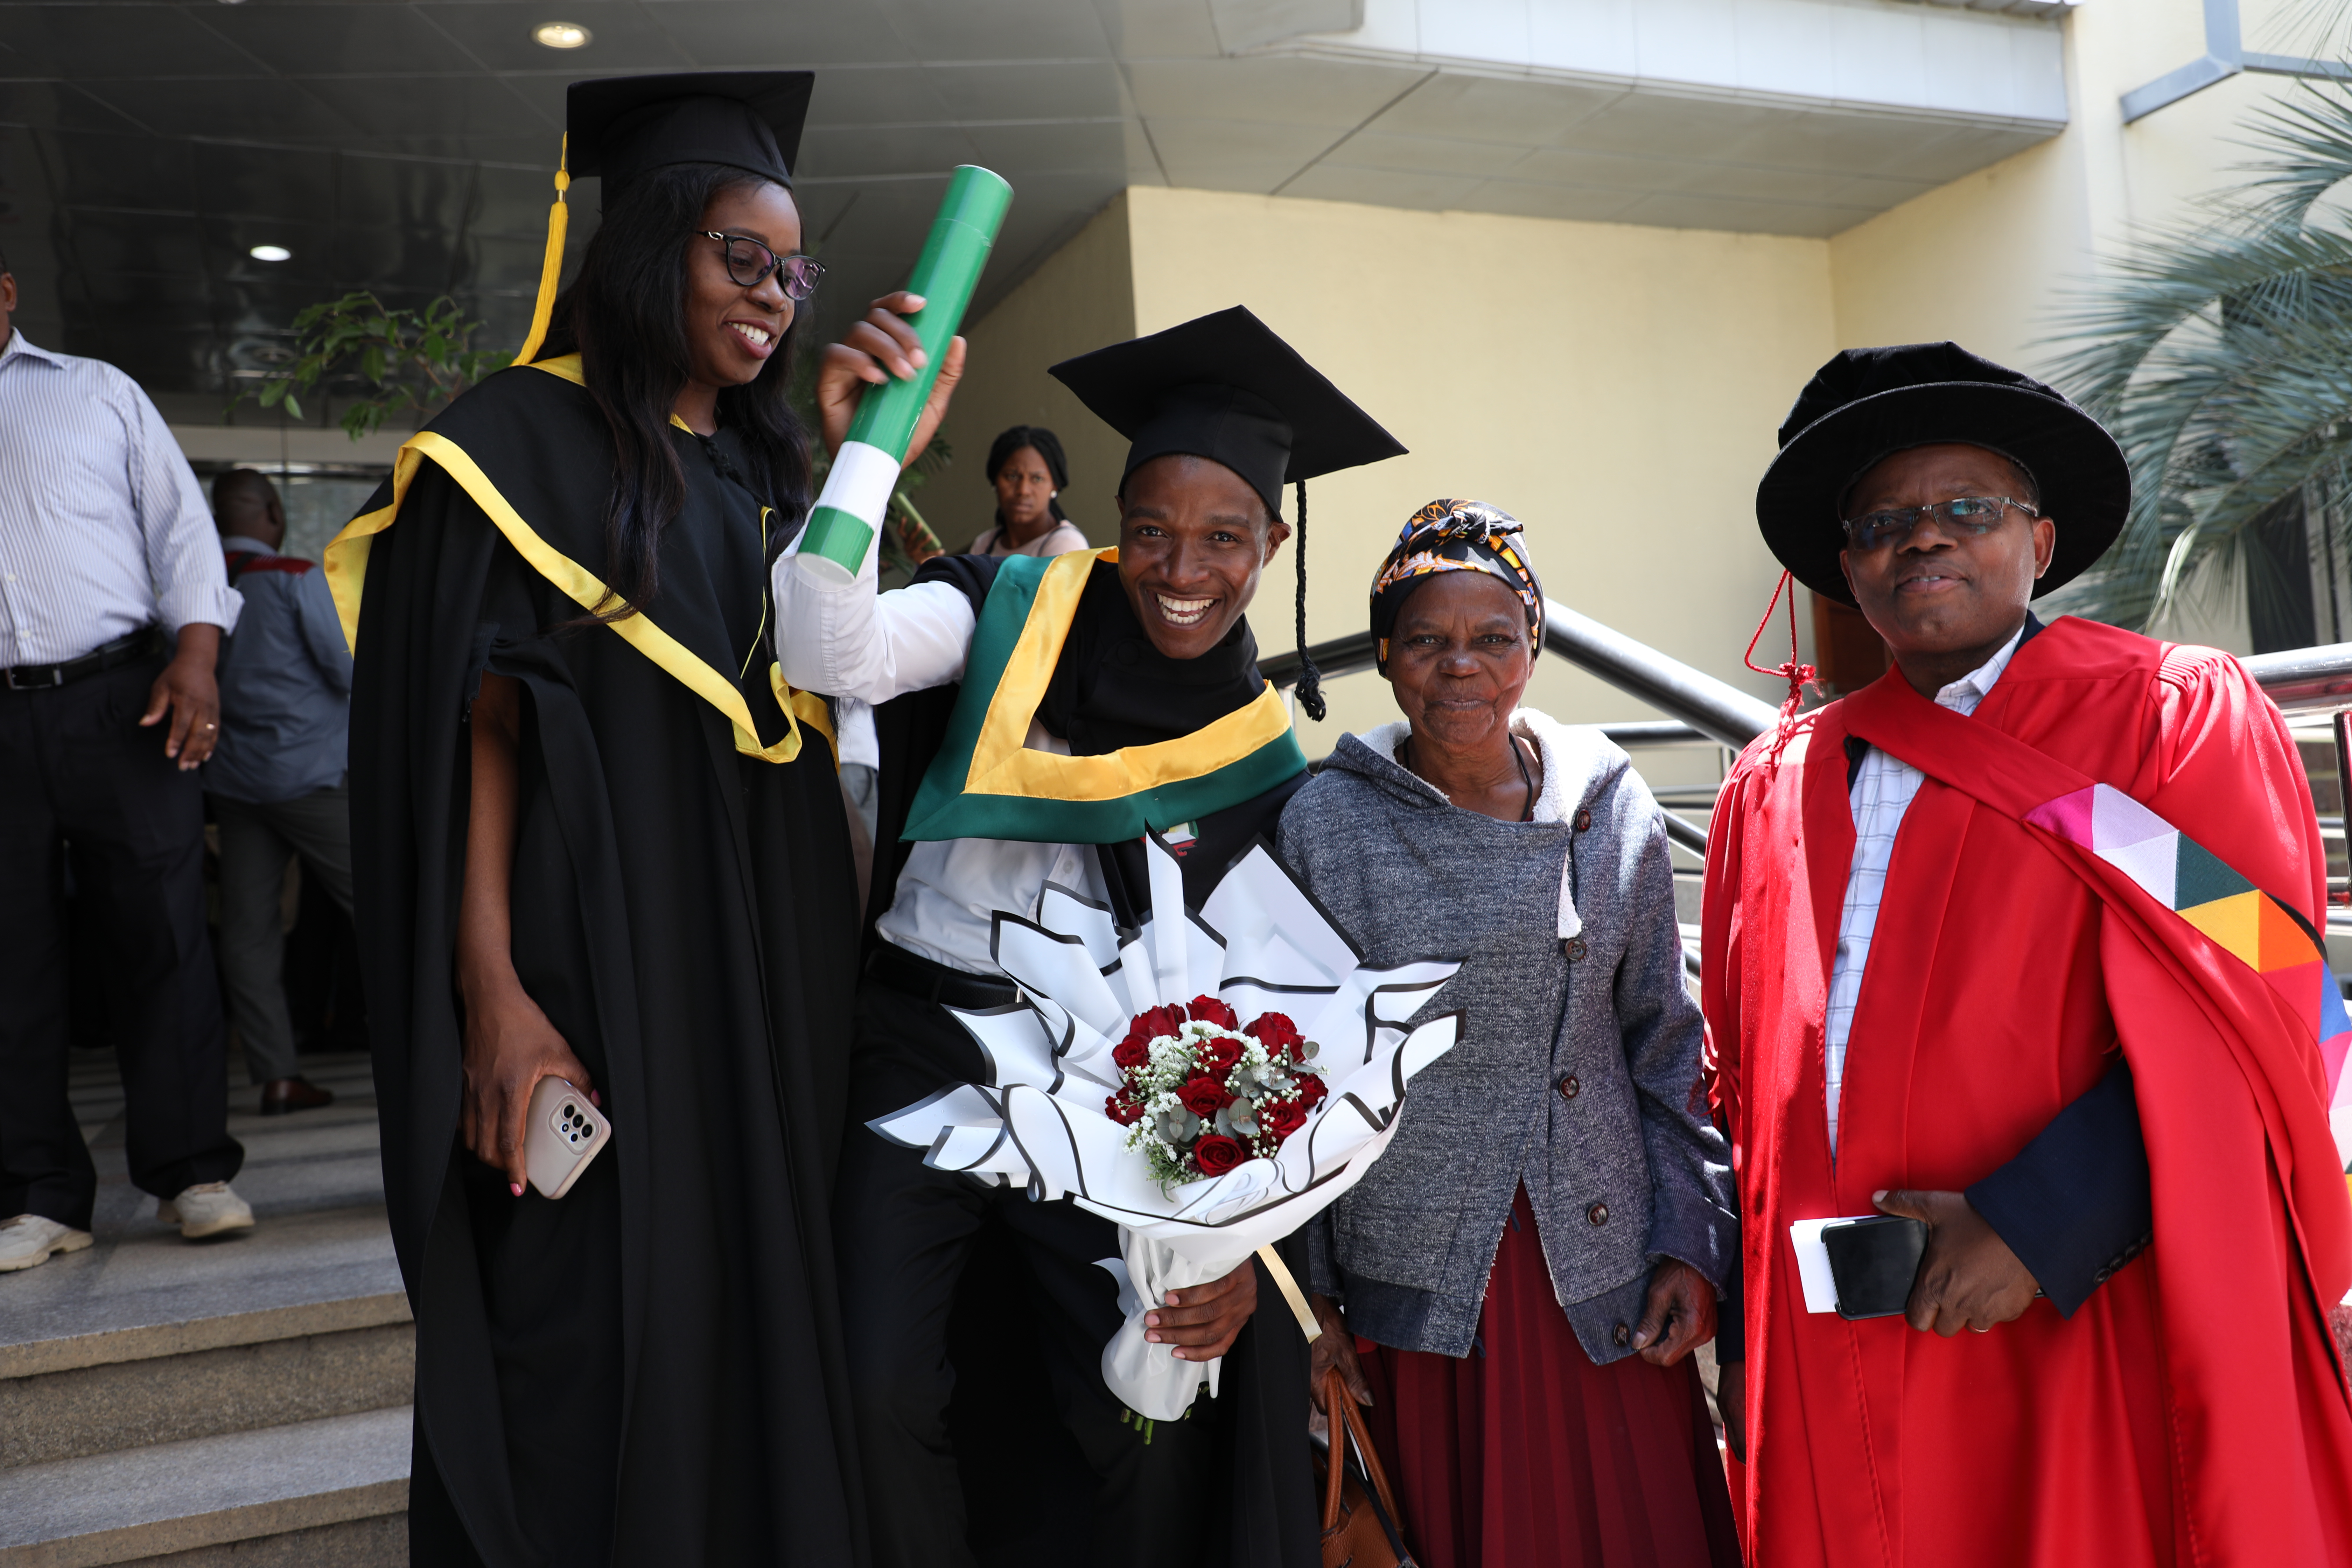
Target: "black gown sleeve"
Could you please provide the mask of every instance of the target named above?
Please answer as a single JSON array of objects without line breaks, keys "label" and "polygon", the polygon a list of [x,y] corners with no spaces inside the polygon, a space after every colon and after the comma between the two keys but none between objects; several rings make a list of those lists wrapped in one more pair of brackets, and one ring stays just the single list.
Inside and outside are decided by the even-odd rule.
[{"label": "black gown sleeve", "polygon": [[2095,1087],[2070,1104],[2011,1161],[1966,1190],[1967,1199],[2018,1256],[2063,1317],[2072,1317],[2095,1289],[2152,1242],[2152,1203],[2147,1157],[2128,1063],[2119,1059]]}]

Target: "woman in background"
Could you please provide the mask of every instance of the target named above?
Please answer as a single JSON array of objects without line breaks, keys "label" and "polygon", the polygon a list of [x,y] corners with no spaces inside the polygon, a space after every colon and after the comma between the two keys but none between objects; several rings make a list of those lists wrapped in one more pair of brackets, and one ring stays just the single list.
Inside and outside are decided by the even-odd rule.
[{"label": "woman in background", "polygon": [[1060,508],[1057,492],[1067,484],[1067,465],[1061,444],[1053,431],[1039,426],[1015,426],[1003,432],[992,443],[984,472],[998,498],[994,525],[973,540],[968,552],[1001,558],[1015,555],[1047,557],[1089,548],[1088,541]]}]

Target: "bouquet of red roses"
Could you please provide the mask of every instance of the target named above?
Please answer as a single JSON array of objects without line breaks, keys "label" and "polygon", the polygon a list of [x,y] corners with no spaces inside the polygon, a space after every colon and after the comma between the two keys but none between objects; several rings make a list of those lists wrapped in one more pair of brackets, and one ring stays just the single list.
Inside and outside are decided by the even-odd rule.
[{"label": "bouquet of red roses", "polygon": [[1173,1361],[1171,1346],[1149,1341],[1144,1318],[1168,1292],[1216,1278],[1293,1232],[1350,1188],[1393,1139],[1412,1078],[1454,1046],[1460,1016],[1427,1013],[1459,963],[1434,958],[1375,968],[1262,846],[1230,868],[1198,910],[1187,907],[1174,854],[1155,836],[1147,842],[1153,910],[1137,928],[1118,927],[1104,906],[1049,882],[1033,914],[996,911],[992,950],[1022,994],[1014,1005],[954,1012],[982,1048],[986,1079],[945,1088],[867,1126],[903,1146],[922,1150],[926,1165],[1024,1186],[1039,1202],[1066,1198],[1119,1225],[1121,1258],[1105,1262],[1118,1279],[1125,1323],[1102,1352],[1106,1385],[1134,1411],[1159,1421],[1182,1416],[1204,1380],[1213,1393],[1219,1364]]},{"label": "bouquet of red roses", "polygon": [[1205,994],[1186,1005],[1162,1005],[1136,1015],[1112,1058],[1122,1075],[1121,1086],[1105,1102],[1110,1120],[1130,1128],[1126,1147],[1141,1152],[1164,1186],[1223,1175],[1253,1157],[1272,1158],[1328,1093],[1325,1081],[1305,1065],[1318,1052],[1286,1015],[1269,1011],[1244,1028],[1232,1006]]}]

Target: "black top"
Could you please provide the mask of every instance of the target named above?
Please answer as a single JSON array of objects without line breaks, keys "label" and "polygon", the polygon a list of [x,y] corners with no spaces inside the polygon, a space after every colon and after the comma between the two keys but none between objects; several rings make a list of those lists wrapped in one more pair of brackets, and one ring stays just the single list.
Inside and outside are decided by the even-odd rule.
[{"label": "black top", "polygon": [[[355,910],[370,1014],[390,1224],[419,1330],[418,1442],[488,1568],[585,1560],[546,1546],[570,1510],[599,1525],[614,1562],[761,1562],[789,1540],[817,1562],[852,1562],[851,1435],[832,1266],[829,1192],[843,1125],[857,936],[854,864],[831,752],[810,729],[797,760],[780,764],[740,754],[728,717],[612,627],[590,626],[447,471],[428,460],[368,556],[350,720]],[[516,679],[525,694],[510,900],[514,963],[526,991],[583,1061],[614,1129],[611,1143],[562,1202],[509,1196],[502,1178],[457,1145],[464,1023],[451,980],[467,822],[469,704],[486,670]],[[762,508],[693,436],[669,431],[686,483],[681,513],[664,531],[650,622],[742,690],[765,743],[783,733],[763,632]],[[525,367],[493,375],[434,420],[550,548],[596,568],[613,459],[606,426],[585,390]]]}]

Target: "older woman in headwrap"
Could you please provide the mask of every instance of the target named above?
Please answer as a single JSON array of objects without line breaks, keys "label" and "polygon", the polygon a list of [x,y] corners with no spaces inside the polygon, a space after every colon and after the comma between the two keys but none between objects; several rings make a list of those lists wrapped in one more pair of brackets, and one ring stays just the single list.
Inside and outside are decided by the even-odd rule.
[{"label": "older woman in headwrap", "polygon": [[1701,1016],[1686,992],[1663,814],[1621,750],[1592,730],[1564,726],[1519,704],[1540,639],[1545,601],[1515,518],[1478,501],[1436,500],[1409,521],[1372,584],[1370,630],[1405,721],[1345,737],[1280,819],[1280,852],[1379,966],[1434,955],[1465,960],[1428,1012],[1464,1011],[1460,1043],[1415,1079],[1399,1131],[1384,1156],[1314,1232],[1318,1367],[1337,1363],[1391,1466],[1408,1538],[1426,1568],[1738,1563],[1726,1483],[1690,1351],[1709,1338],[1738,1248],[1727,1144],[1706,1118],[1700,1079]]}]

